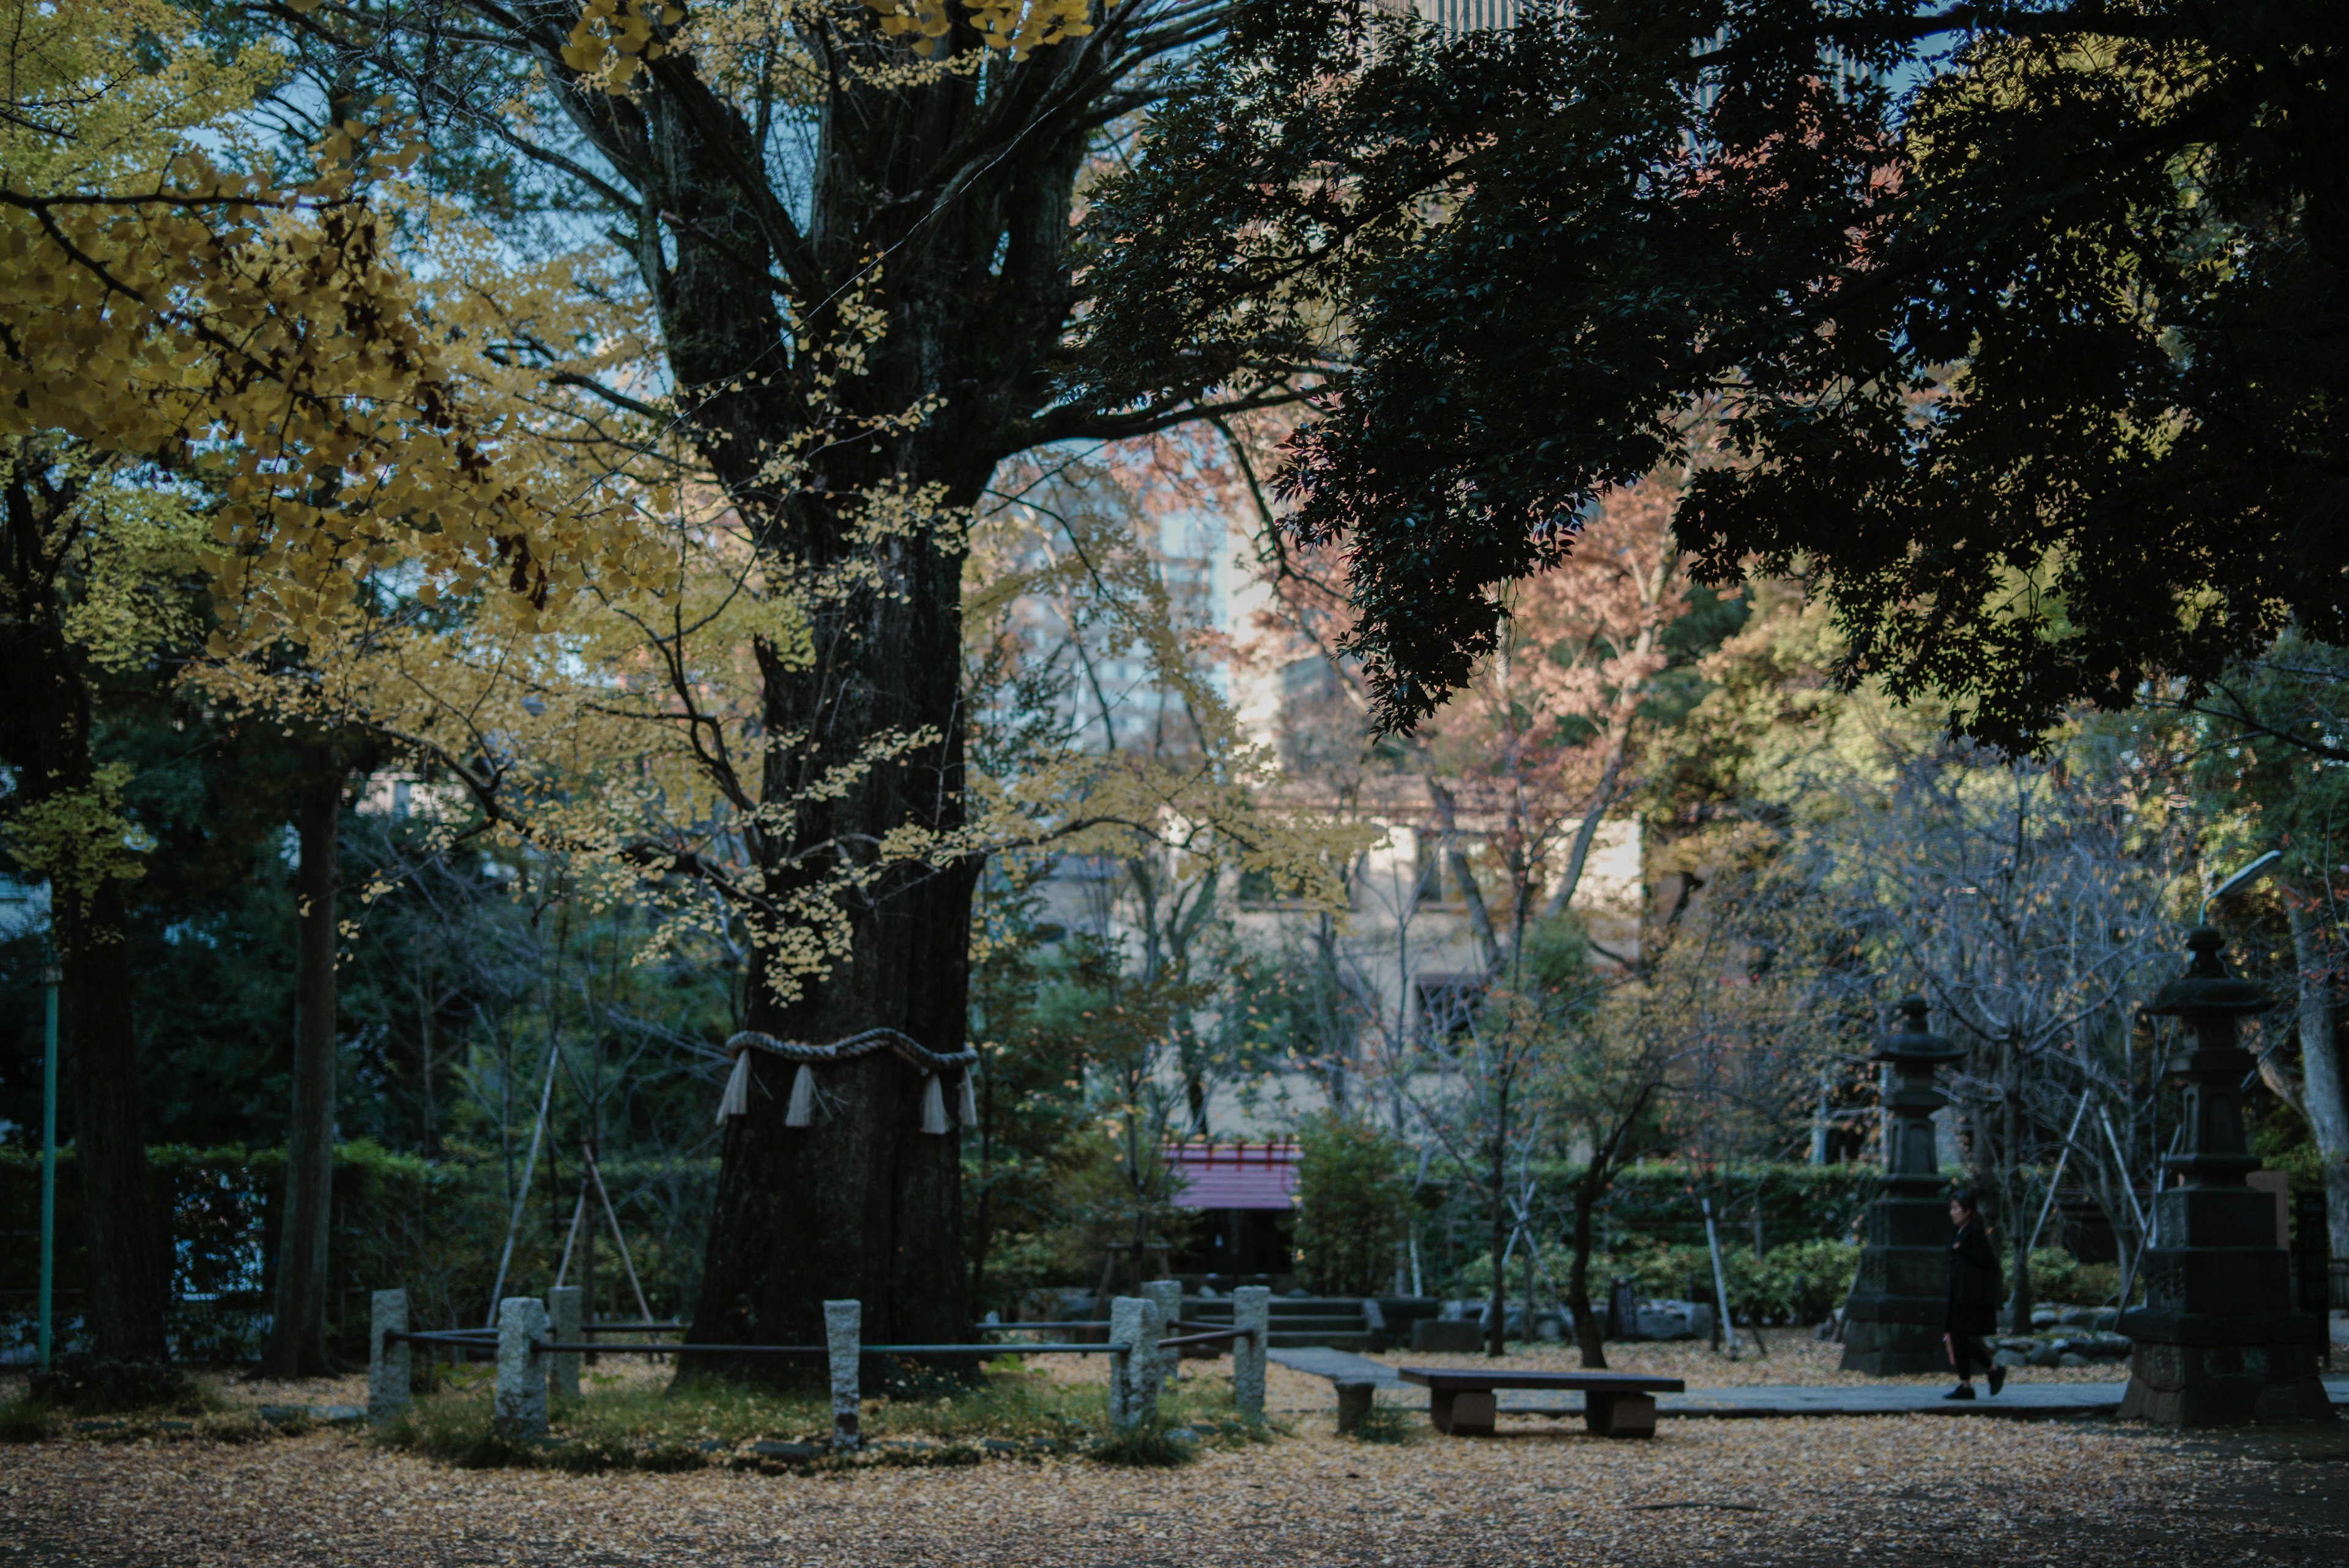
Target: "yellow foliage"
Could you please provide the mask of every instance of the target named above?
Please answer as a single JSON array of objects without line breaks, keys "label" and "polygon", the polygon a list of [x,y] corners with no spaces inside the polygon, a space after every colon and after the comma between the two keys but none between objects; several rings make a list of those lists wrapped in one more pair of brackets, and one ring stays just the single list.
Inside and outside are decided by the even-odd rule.
[{"label": "yellow foliage", "polygon": [[123,811],[119,795],[133,775],[129,766],[116,763],[98,769],[91,783],[83,788],[64,790],[18,806],[8,817],[5,838],[18,867],[27,875],[48,879],[57,896],[86,903],[106,880],[135,880],[144,874],[139,851],[152,841]]},{"label": "yellow foliage", "polygon": [[0,124],[0,440],[71,438],[93,462],[150,462],[224,500],[212,518],[216,588],[257,630],[302,642],[321,634],[351,597],[366,566],[399,554],[420,558],[434,575],[475,588],[496,582],[543,607],[572,584],[580,555],[602,549],[592,514],[535,491],[507,464],[501,418],[472,406],[460,371],[462,316],[434,318],[388,251],[387,228],[364,196],[396,177],[416,152],[391,124],[348,119],[323,139],[310,181],[287,186],[264,179],[233,118],[285,66],[263,47],[222,59],[197,36],[188,16],[157,0],[82,6],[0,0],[0,35],[17,102]]}]

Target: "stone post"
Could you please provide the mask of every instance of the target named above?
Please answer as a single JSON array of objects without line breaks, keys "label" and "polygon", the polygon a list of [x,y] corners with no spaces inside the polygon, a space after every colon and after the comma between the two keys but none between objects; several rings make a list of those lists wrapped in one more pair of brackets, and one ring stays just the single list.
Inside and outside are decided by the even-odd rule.
[{"label": "stone post", "polygon": [[2158,1246],[2148,1251],[2142,1271],[2147,1304],[2123,1313],[2119,1328],[2137,1343],[2120,1416],[2184,1428],[2333,1419],[2316,1366],[2325,1328],[2318,1319],[2293,1310],[2287,1253],[2277,1242],[2272,1196],[2250,1188],[2244,1179],[2260,1162],[2247,1147],[2242,1111],[2243,1085],[2255,1070],[2255,1060],[2238,1044],[2239,1020],[2271,1004],[2256,985],[2228,974],[2218,932],[2201,926],[2189,935],[2189,970],[2163,988],[2147,1012],[2181,1019],[2185,1038],[2165,1069],[2182,1089],[2179,1149],[2162,1162],[2183,1179],[2156,1195]]},{"label": "stone post", "polygon": [[370,1422],[378,1427],[392,1422],[408,1410],[411,1402],[411,1345],[405,1339],[387,1341],[387,1334],[406,1333],[409,1328],[407,1295],[402,1289],[372,1292],[369,1345],[367,1416]]},{"label": "stone post", "polygon": [[1959,1061],[1963,1052],[1951,1042],[1926,1030],[1926,1002],[1913,995],[1899,1003],[1904,1026],[1884,1036],[1873,1058],[1886,1064],[1887,1085],[1881,1096],[1884,1174],[1863,1225],[1864,1247],[1846,1308],[1842,1368],[1882,1376],[1942,1371],[1951,1364],[1942,1339],[1951,1228],[1932,1115],[1948,1101],[1933,1084],[1936,1069]]},{"label": "stone post", "polygon": [[1154,1388],[1150,1375],[1157,1352],[1154,1306],[1146,1297],[1120,1295],[1112,1301],[1110,1318],[1110,1344],[1121,1347],[1112,1352],[1109,1402],[1112,1428],[1122,1430],[1147,1423],[1154,1415]]},{"label": "stone post", "polygon": [[1233,1323],[1243,1334],[1233,1342],[1233,1384],[1235,1403],[1242,1417],[1253,1421],[1263,1419],[1271,1290],[1265,1286],[1240,1286],[1233,1292]]},{"label": "stone post", "polygon": [[[1149,1282],[1141,1286],[1141,1294],[1154,1304],[1156,1325],[1156,1337],[1174,1337],[1178,1332],[1182,1287],[1179,1282],[1170,1279]],[[1181,1348],[1160,1350],[1153,1368],[1153,1404],[1158,1392],[1178,1380]]]},{"label": "stone post", "polygon": [[548,1426],[546,1357],[535,1349],[535,1344],[546,1337],[548,1320],[544,1303],[536,1298],[507,1298],[502,1302],[499,1314],[496,1377],[493,1412],[496,1428],[512,1441],[543,1437]]},{"label": "stone post", "polygon": [[[551,1288],[546,1301],[551,1328],[550,1338],[557,1343],[583,1344],[583,1290],[575,1286],[558,1286]],[[548,1356],[549,1399],[556,1401],[575,1401],[581,1397],[581,1352],[552,1352]]]},{"label": "stone post", "polygon": [[833,1448],[837,1452],[854,1451],[861,1446],[860,1428],[861,1303],[854,1299],[824,1302],[823,1306],[833,1423]]}]

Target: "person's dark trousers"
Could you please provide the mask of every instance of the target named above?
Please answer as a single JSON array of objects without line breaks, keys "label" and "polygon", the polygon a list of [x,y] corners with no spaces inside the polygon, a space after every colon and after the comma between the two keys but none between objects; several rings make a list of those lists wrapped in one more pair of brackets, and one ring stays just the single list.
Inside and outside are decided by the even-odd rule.
[{"label": "person's dark trousers", "polygon": [[1977,1371],[1987,1373],[1993,1364],[1992,1354],[1982,1336],[1974,1334],[1953,1334],[1951,1342],[1957,1375],[1961,1380],[1970,1377]]}]

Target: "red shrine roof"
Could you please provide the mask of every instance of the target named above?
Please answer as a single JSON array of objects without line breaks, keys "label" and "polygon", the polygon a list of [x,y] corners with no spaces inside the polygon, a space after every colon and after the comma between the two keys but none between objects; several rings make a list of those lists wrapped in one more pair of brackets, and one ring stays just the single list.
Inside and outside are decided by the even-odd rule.
[{"label": "red shrine roof", "polygon": [[1203,1140],[1168,1144],[1162,1152],[1179,1180],[1174,1203],[1185,1210],[1288,1210],[1293,1208],[1299,1149],[1294,1142],[1245,1143],[1213,1143]]}]

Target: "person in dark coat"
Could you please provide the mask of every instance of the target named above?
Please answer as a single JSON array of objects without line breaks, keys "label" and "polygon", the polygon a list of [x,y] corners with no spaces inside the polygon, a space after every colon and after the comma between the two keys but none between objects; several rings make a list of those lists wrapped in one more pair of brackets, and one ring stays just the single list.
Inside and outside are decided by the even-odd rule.
[{"label": "person in dark coat", "polygon": [[1949,1251],[1945,1340],[1959,1383],[1945,1397],[1965,1401],[1975,1397],[1971,1378],[1976,1366],[1986,1371],[1991,1393],[1997,1396],[2004,1382],[2004,1368],[1996,1366],[1982,1336],[1995,1331],[1997,1308],[2003,1295],[2000,1260],[1981,1214],[1976,1194],[1961,1192],[1951,1199],[1950,1215],[1956,1232]]}]

